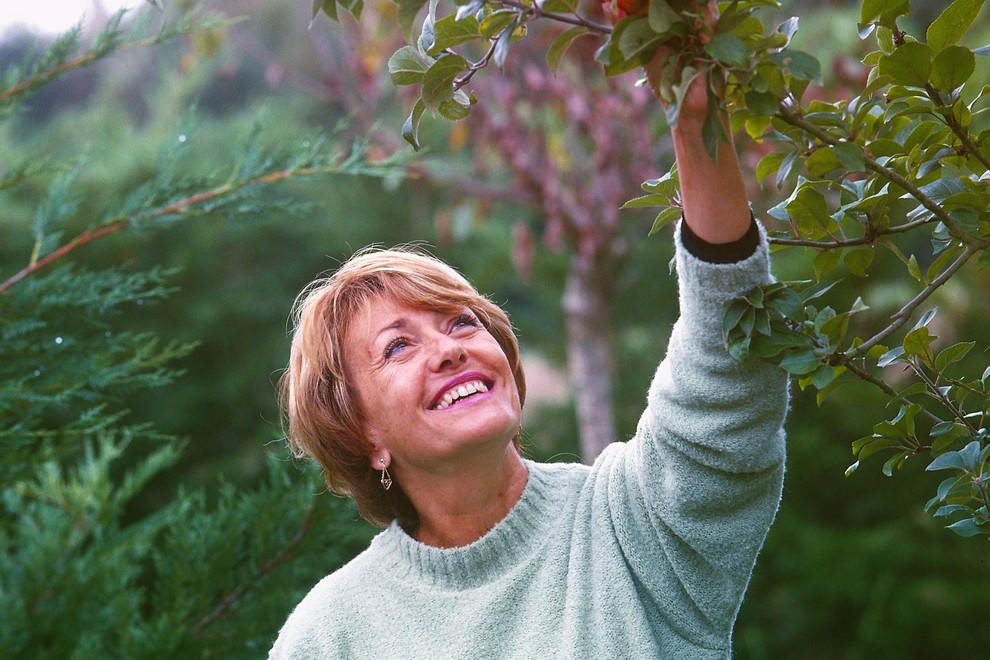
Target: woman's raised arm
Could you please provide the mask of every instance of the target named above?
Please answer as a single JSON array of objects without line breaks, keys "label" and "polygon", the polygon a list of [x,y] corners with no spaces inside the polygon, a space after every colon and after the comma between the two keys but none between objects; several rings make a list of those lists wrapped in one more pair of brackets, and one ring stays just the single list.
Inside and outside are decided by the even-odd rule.
[{"label": "woman's raised arm", "polygon": [[[708,113],[709,86],[706,75],[698,75],[691,83],[680,108],[678,123],[672,130],[685,221],[696,236],[710,243],[730,243],[742,238],[750,227],[751,219],[747,196],[736,153],[729,134],[728,141],[719,141],[715,160],[707,153],[703,138],[703,126]],[[661,78],[665,52],[661,51],[645,67],[650,87],[659,100],[658,82]],[[709,3],[709,14],[712,24],[718,17],[713,3]],[[716,81],[715,87],[721,88],[720,81]],[[723,115],[720,119],[726,125],[726,119]]]}]

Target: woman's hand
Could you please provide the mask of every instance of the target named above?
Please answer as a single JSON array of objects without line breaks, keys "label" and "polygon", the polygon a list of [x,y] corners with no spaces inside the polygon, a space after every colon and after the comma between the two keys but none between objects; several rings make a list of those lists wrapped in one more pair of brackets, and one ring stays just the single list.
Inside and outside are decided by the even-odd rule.
[{"label": "woman's hand", "polygon": [[[711,243],[729,243],[739,239],[748,231],[751,221],[747,195],[731,137],[719,142],[714,161],[706,149],[703,136],[703,127],[710,108],[709,94],[722,88],[722,80],[709,84],[709,78],[717,71],[699,59],[705,42],[710,39],[718,19],[715,2],[706,2],[694,13],[701,18],[702,24],[685,36],[681,51],[675,51],[672,46],[663,46],[645,67],[648,81],[655,96],[667,107],[660,89],[665,67],[673,63],[682,69],[675,78],[679,80],[686,67],[700,72],[687,82],[688,86],[681,98],[677,126],[671,128],[678,168],[684,219],[698,237]],[[727,125],[726,117],[718,117],[719,121]]]},{"label": "woman's hand", "polygon": [[[680,70],[675,71],[674,80],[680,80],[686,67],[690,67],[695,74],[691,80],[687,81],[688,87],[681,100],[679,118],[695,125],[700,129],[708,113],[708,81],[711,73],[701,58],[704,45],[711,40],[718,18],[717,2],[710,1],[700,5],[692,0],[689,4],[690,13],[698,17],[698,21],[685,37],[672,44],[661,46],[653,57],[644,67],[650,89],[666,110],[668,104],[661,91],[661,82],[667,67],[674,66]],[[721,81],[714,81],[717,89],[722,89]]]}]

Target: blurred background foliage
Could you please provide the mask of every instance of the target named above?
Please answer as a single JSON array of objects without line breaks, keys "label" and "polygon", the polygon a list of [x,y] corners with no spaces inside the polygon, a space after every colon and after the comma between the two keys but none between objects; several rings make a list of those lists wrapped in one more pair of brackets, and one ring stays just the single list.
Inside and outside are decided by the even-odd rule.
[{"label": "blurred background foliage", "polygon": [[[182,438],[172,466],[155,474],[120,513],[120,525],[139,527],[168,509],[173,523],[202,529],[202,538],[177,535],[173,544],[204,572],[197,580],[204,600],[188,607],[188,636],[182,644],[131,646],[132,657],[212,654],[227,657],[259,657],[294,603],[312,584],[360,549],[373,531],[337,498],[323,493],[317,476],[286,464],[273,385],[287,359],[289,307],[303,285],[363,245],[424,241],[510,312],[529,360],[531,400],[524,429],[529,453],[538,459],[575,460],[580,456],[571,387],[567,382],[561,297],[568,266],[567,249],[539,240],[526,260],[518,233],[520,223],[539,232],[543,220],[534,209],[492,194],[466,204],[463,173],[482,190],[513,185],[504,168],[477,169],[472,120],[454,125],[426,120],[421,138],[430,151],[412,164],[413,178],[330,176],[274,187],[265,212],[186,218],[156,229],[125,231],[80,249],[71,257],[77,269],[163,270],[170,295],[132,301],[112,321],[113,331],[151,332],[165,342],[196,343],[191,353],[172,364],[181,371],[169,384],[126,392],[119,402],[134,423],[149,423],[156,433],[132,442],[107,471],[116,480],[160,450],[159,436]],[[181,141],[190,177],[224,171],[253,129],[270,149],[302,149],[321,132],[339,139],[366,138],[369,159],[405,149],[398,134],[406,105],[389,83],[384,61],[395,48],[367,17],[363,33],[310,19],[310,2],[208,0],[206,11],[245,19],[148,48],[128,50],[44,85],[0,125],[0,169],[28,157],[45,158],[74,173],[78,208],[63,228],[63,241],[154,176],[162,146]],[[821,406],[796,389],[788,427],[790,455],[783,503],[740,616],[734,645],[737,658],[976,658],[990,644],[987,548],[947,533],[921,510],[918,493],[930,493],[940,478],[910,463],[893,480],[869,469],[844,478],[852,441],[869,433],[885,400],[863,385],[847,385]],[[675,283],[666,266],[672,255],[669,236],[645,237],[653,216],[625,210],[622,217],[629,240],[612,299],[618,437],[630,436],[676,313]],[[802,17],[796,44],[822,61],[826,79],[817,93],[830,97],[861,84],[858,60],[868,49],[856,36],[858,2],[792,2],[781,15]],[[34,218],[52,177],[40,176],[0,192],[0,280],[24,267],[32,254]],[[989,314],[986,271],[969,270],[938,295],[940,335],[984,340]],[[86,657],[85,620],[69,617],[60,638],[32,633],[34,657]],[[0,73],[44,51],[48,37],[13,31],[0,35]],[[263,572],[249,551],[211,558],[196,555],[228,531],[232,538],[270,537],[258,554],[281,559]],[[846,283],[850,294],[881,300],[885,289],[899,284],[880,275]],[[660,111],[651,124],[657,141],[656,175],[671,161]],[[751,194],[758,212],[778,203],[781,192],[754,186]],[[929,23],[943,3],[915,3],[910,22]],[[91,11],[82,31],[91,38],[106,17]],[[742,144],[743,161],[755,169],[761,146]],[[131,624],[108,608],[106,630]],[[86,465],[89,459],[79,446],[65,465]],[[203,621],[217,629],[221,644],[202,637]],[[187,10],[191,2],[165,2],[169,16]],[[777,261],[778,276],[789,277],[787,251]],[[71,315],[61,319],[63,334],[73,334]],[[383,26],[395,18],[372,6]],[[974,38],[990,42],[985,21]],[[8,535],[0,551],[15,558]],[[222,607],[231,594],[239,595],[235,607]],[[300,544],[290,541],[299,529],[307,532]],[[628,197],[636,196],[637,181],[629,181]]]}]

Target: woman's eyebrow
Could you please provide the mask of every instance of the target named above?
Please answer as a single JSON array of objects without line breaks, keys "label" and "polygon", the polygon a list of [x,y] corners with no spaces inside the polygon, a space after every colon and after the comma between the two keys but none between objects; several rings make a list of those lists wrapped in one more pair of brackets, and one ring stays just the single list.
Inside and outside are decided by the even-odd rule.
[{"label": "woman's eyebrow", "polygon": [[395,320],[391,323],[383,327],[376,333],[375,338],[376,339],[385,333],[392,330],[401,329],[405,328],[408,324],[408,320],[404,317],[399,317],[401,318]]}]

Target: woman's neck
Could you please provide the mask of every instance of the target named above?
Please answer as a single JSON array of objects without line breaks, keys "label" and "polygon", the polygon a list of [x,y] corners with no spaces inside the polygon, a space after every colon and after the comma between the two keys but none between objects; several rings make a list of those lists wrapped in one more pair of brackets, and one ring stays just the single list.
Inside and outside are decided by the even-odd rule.
[{"label": "woman's neck", "polygon": [[514,445],[510,444],[501,460],[475,466],[466,466],[453,477],[436,478],[432,483],[417,484],[408,494],[418,514],[419,524],[413,535],[418,541],[431,546],[443,548],[462,547],[478,540],[504,518],[519,500],[528,480],[528,471]]}]

